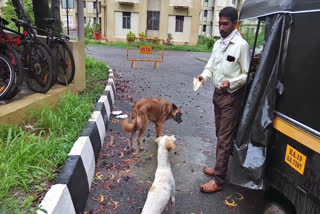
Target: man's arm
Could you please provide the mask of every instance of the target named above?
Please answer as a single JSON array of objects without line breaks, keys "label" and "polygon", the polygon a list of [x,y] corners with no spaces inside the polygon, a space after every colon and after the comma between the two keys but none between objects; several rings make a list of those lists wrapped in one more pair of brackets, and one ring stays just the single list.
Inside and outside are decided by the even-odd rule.
[{"label": "man's arm", "polygon": [[235,78],[231,80],[230,81],[230,86],[229,86],[231,90],[242,87],[246,82],[248,72],[250,63],[250,59],[249,50],[250,48],[247,42],[246,42],[242,44],[240,48],[241,48],[240,53],[239,62],[241,69],[241,74]]}]

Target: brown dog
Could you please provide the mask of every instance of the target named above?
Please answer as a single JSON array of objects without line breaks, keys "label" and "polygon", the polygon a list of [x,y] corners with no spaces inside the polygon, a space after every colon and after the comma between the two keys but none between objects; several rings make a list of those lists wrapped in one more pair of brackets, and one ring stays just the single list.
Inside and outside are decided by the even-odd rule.
[{"label": "brown dog", "polygon": [[170,102],[168,102],[160,98],[145,98],[136,102],[133,108],[131,118],[131,123],[126,118],[122,123],[122,127],[124,131],[130,133],[130,141],[131,149],[133,146],[133,138],[136,132],[139,130],[137,141],[140,152],[142,149],[140,143],[141,138],[146,128],[148,120],[155,124],[156,132],[157,137],[162,136],[162,129],[163,125],[166,120],[172,119],[179,123],[183,122],[181,116],[182,118],[181,108]]}]

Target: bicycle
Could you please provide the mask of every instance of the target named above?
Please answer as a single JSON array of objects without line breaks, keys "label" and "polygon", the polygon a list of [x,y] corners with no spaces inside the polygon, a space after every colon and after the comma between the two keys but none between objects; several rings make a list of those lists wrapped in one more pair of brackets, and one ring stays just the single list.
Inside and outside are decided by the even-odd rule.
[{"label": "bicycle", "polygon": [[[1,18],[0,37],[2,42],[20,51],[21,56],[15,58],[20,58],[24,67],[25,72],[23,73],[27,75],[19,75],[19,79],[16,84],[15,88],[10,95],[11,97],[16,95],[21,85],[22,81],[21,79],[25,78],[28,86],[32,91],[39,93],[44,93],[48,91],[52,85],[53,79],[53,74],[51,56],[43,46],[34,38],[30,32],[26,31],[20,34],[20,28],[28,25],[28,21],[12,19],[18,27],[18,31],[13,30],[4,26],[9,22]],[[10,37],[9,35],[4,32],[4,29],[17,35],[15,38]]]},{"label": "bicycle", "polygon": [[0,100],[2,100],[6,94],[10,91],[14,83],[15,78],[13,65],[12,64],[10,60],[6,57],[2,55],[0,55]]},{"label": "bicycle", "polygon": [[[27,27],[40,31],[45,32],[47,36],[46,43],[49,47],[52,53],[52,57],[54,62],[54,70],[56,71],[55,75],[56,75],[55,79],[59,84],[64,85],[68,85],[73,81],[75,73],[75,63],[73,55],[71,50],[67,43],[71,39],[67,36],[63,36],[59,33],[55,32],[50,28],[44,28],[46,29],[39,28],[35,26],[30,25]],[[45,18],[44,21],[49,25],[53,25],[57,20],[53,18]]]}]

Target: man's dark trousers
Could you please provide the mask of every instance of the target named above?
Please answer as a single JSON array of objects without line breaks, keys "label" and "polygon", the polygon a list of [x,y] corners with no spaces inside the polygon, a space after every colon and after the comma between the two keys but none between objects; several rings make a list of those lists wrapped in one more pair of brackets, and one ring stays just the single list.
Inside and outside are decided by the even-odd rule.
[{"label": "man's dark trousers", "polygon": [[214,180],[217,185],[220,186],[225,182],[228,167],[228,163],[234,137],[237,127],[239,120],[241,109],[242,90],[240,89],[232,93],[218,89],[215,90],[213,97],[214,110],[215,114],[216,134],[217,138],[216,157],[215,173]]}]

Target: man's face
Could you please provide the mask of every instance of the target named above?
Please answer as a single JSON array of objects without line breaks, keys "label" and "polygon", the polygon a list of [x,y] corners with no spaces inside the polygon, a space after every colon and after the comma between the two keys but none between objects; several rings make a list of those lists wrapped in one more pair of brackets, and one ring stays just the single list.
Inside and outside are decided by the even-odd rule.
[{"label": "man's face", "polygon": [[232,22],[230,17],[220,17],[219,20],[219,28],[220,34],[222,38],[226,38],[236,27],[236,22]]}]

